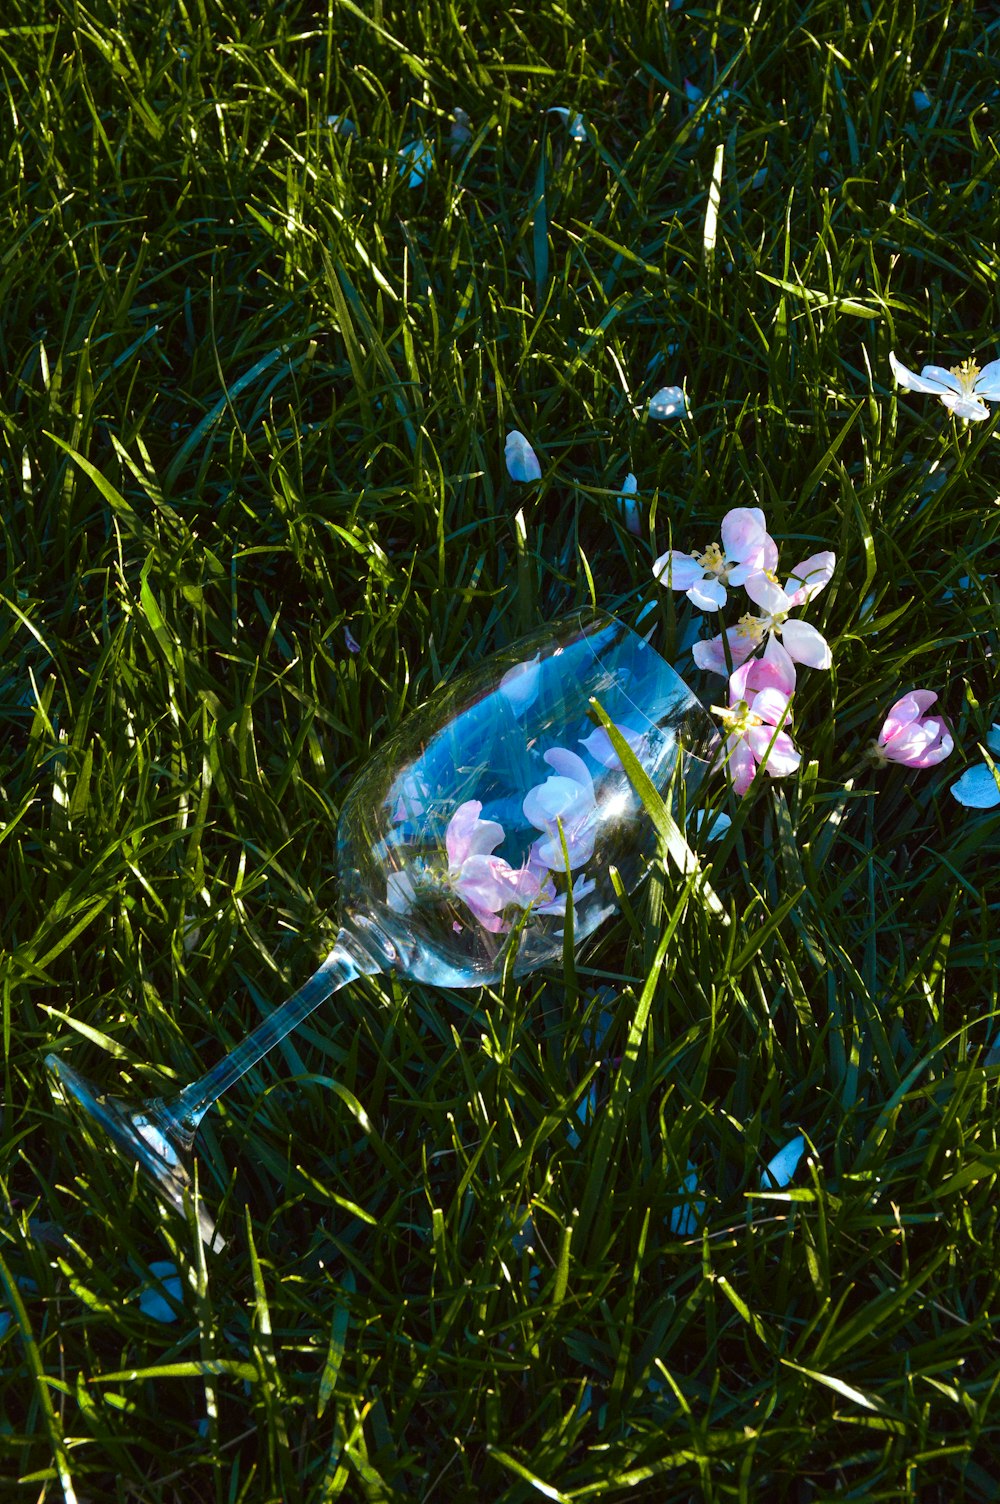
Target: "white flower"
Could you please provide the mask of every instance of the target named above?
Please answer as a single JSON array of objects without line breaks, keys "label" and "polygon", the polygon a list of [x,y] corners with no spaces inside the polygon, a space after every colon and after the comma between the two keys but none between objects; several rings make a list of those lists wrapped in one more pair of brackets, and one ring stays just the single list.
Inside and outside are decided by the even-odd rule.
[{"label": "white flower", "polygon": [[726,512],[721,524],[721,544],[712,541],[702,553],[689,554],[678,550],[668,550],[653,563],[653,576],[667,588],[684,591],[692,604],[704,611],[720,610],[727,603],[727,586],[744,585],[755,572],[775,569],[779,552],[766,530],[762,509],[739,507]]},{"label": "white flower", "polygon": [[[829,646],[820,632],[808,623],[788,618],[791,610],[806,603],[830,581],[835,565],[835,554],[825,550],[798,564],[782,590],[769,571],[753,574],[745,582],[746,593],[761,609],[761,615],[746,614],[725,634],[734,668],[742,665],[759,646],[778,636],[791,659],[808,667],[830,668],[832,660]],[[706,671],[726,674],[728,670],[722,634],[714,638],[696,642],[692,650],[696,664]]]},{"label": "white flower", "polygon": [[657,391],[649,402],[649,419],[664,420],[676,417],[690,417],[690,411],[685,392],[681,386],[665,386]]},{"label": "white flower", "polygon": [[527,482],[541,479],[541,467],[534,450],[521,432],[515,430],[508,433],[505,444],[505,459],[509,475],[514,481]]},{"label": "white flower", "polygon": [[992,361],[981,369],[974,360],[969,359],[947,370],[934,364],[923,367],[919,376],[901,364],[891,351],[889,361],[896,380],[905,389],[937,396],[955,416],[972,421],[984,421],[990,416],[986,402],[1000,402],[1000,360]]}]

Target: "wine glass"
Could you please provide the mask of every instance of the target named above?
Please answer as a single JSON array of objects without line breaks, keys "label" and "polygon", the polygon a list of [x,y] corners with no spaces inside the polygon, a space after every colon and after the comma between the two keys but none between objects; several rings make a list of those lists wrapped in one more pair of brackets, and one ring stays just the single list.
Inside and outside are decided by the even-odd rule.
[{"label": "wine glass", "polygon": [[[578,949],[617,905],[613,871],[624,890],[632,890],[643,876],[656,845],[655,829],[594,706],[599,704],[655,789],[682,799],[697,786],[718,741],[705,710],[673,669],[637,633],[604,612],[586,609],[536,632],[463,674],[408,717],[358,775],[344,799],[337,834],[341,926],[332,950],[312,977],[205,1074],[172,1097],[132,1103],[103,1094],[63,1058],[50,1053],[45,1062],[68,1098],[74,1099],[126,1155],[139,1162],[166,1201],[183,1213],[191,1186],[188,1164],[197,1127],[211,1105],[329,995],[361,975],[393,970],[406,978],[455,988],[495,983],[508,967],[516,977],[561,958],[566,940]],[[202,1237],[213,1242],[213,1221],[198,1199],[197,1212]]]}]

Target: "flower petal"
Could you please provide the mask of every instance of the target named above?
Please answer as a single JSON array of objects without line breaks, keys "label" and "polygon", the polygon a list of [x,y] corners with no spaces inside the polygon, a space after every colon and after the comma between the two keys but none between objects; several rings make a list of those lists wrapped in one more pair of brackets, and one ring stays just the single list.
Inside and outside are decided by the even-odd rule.
[{"label": "flower petal", "polygon": [[[961,395],[964,390],[961,380],[949,369],[932,364],[923,367],[921,371],[921,378],[935,383],[939,389],[957,395]],[[939,390],[939,395],[943,394]]]},{"label": "flower petal", "polygon": [[790,619],[782,625],[782,638],[784,646],[793,660],[806,666],[821,669],[831,668],[832,655],[827,641],[818,630],[806,622]]},{"label": "flower petal", "polygon": [[546,752],[543,759],[563,778],[572,780],[581,785],[586,791],[588,798],[593,799],[593,780],[589,770],[581,757],[570,749],[559,747],[553,747]]},{"label": "flower petal", "polygon": [[889,363],[897,383],[906,389],[941,396],[943,388],[954,391],[960,390],[958,383],[947,371],[943,373],[948,379],[944,384],[939,380],[928,379],[928,372],[942,371],[940,367],[925,367],[920,376],[902,365],[890,350]]},{"label": "flower petal", "polygon": [[787,611],[792,607],[784,590],[765,573],[759,572],[750,576],[746,581],[744,587],[749,598],[769,615],[776,615]]},{"label": "flower petal", "polygon": [[795,606],[800,605],[812,600],[829,582],[833,574],[836,562],[836,555],[831,551],[822,551],[797,564],[786,582],[785,591]]},{"label": "flower petal", "polygon": [[178,1315],[174,1305],[183,1305],[182,1284],[175,1265],[168,1261],[154,1261],[149,1267],[156,1283],[144,1286],[139,1295],[139,1307],[143,1314],[160,1323],[168,1323],[178,1320]]},{"label": "flower petal", "polygon": [[685,392],[681,386],[667,386],[658,390],[650,400],[648,414],[650,419],[661,420],[689,416],[689,408]]},{"label": "flower petal", "polygon": [[937,700],[937,693],[925,690],[912,691],[895,702],[888,713],[878,739],[879,744],[884,746],[898,736],[902,730],[910,725]]},{"label": "flower petal", "polygon": [[794,661],[776,635],[772,633],[768,637],[762,656],[749,661],[749,671],[745,681],[745,690],[757,692],[769,687],[780,691],[787,697],[794,692],[797,679]]},{"label": "flower petal", "polygon": [[508,433],[505,443],[505,459],[509,475],[513,480],[521,482],[531,482],[541,478],[541,467],[534,450],[521,432],[515,430]]},{"label": "flower petal", "polygon": [[497,690],[507,701],[515,715],[526,711],[534,702],[539,692],[540,662],[540,655],[536,653],[531,659],[515,665],[502,676]]},{"label": "flower petal", "polygon": [[587,129],[582,115],[578,113],[571,114],[570,110],[566,107],[549,107],[545,113],[559,115],[563,119],[567,126],[568,133],[574,141],[586,141],[588,137]]},{"label": "flower petal", "polygon": [[727,599],[727,590],[720,580],[711,577],[698,580],[686,592],[688,599],[699,609],[705,611],[720,610],[725,606]]},{"label": "flower petal", "polygon": [[788,1184],[794,1175],[805,1148],[805,1140],[801,1135],[797,1135],[784,1146],[768,1163],[761,1176],[762,1189],[781,1188]]},{"label": "flower petal", "polygon": [[730,736],[726,743],[728,758],[727,766],[736,793],[741,797],[745,795],[751,784],[756,771],[756,761],[750,747],[742,737]]},{"label": "flower petal", "polygon": [[619,512],[622,516],[628,531],[637,536],[641,533],[641,511],[637,493],[638,485],[636,477],[633,473],[628,472],[616,499]]},{"label": "flower petal", "polygon": [[971,421],[983,421],[989,418],[989,410],[986,405],[975,397],[964,394],[956,395],[946,392],[941,394],[941,400],[944,404],[955,416]]},{"label": "flower petal", "polygon": [[741,564],[751,562],[759,564],[764,551],[766,535],[763,512],[758,508],[733,508],[724,515],[721,525],[721,538],[726,558]]},{"label": "flower petal", "polygon": [[[790,723],[789,696],[775,687],[765,687],[752,696],[751,710],[772,728]],[[767,733],[768,739],[772,733],[769,729]],[[740,672],[746,673],[746,668]]]},{"label": "flower petal", "polygon": [[428,173],[433,169],[434,160],[432,150],[423,140],[415,140],[402,146],[398,152],[399,164],[398,171],[400,176],[407,177],[409,188],[419,187]]},{"label": "flower petal", "polygon": [[730,816],[724,811],[720,811],[710,814],[707,810],[699,809],[694,812],[688,822],[699,835],[703,841],[709,842],[721,839],[731,827],[732,821]]},{"label": "flower petal", "polygon": [[974,392],[976,396],[987,401],[1000,402],[1000,360],[995,360],[987,364],[980,372],[974,384]]},{"label": "flower petal", "polygon": [[690,555],[677,550],[668,550],[655,561],[653,567],[654,577],[666,588],[686,591],[704,577],[704,567]]},{"label": "flower petal", "polygon": [[787,733],[780,731],[776,733],[769,727],[753,727],[747,731],[747,741],[759,765],[772,777],[784,777],[794,772],[800,766],[801,756]]},{"label": "flower petal", "polygon": [[674,1234],[681,1237],[690,1237],[695,1234],[704,1214],[704,1197],[699,1190],[696,1169],[692,1162],[687,1160],[687,1173],[680,1190],[677,1194],[679,1198],[678,1204],[673,1207],[669,1215],[668,1222],[669,1230]]},{"label": "flower petal", "polygon": [[463,803],[455,812],[450,821],[445,834],[445,842],[449,865],[453,867],[460,867],[473,855],[489,854],[504,838],[503,826],[494,821],[479,819],[482,807],[481,801],[471,800]]},{"label": "flower petal", "polygon": [[[723,645],[723,636],[721,634],[713,638],[700,640],[694,643],[692,649],[693,658],[697,666],[706,671],[728,676],[730,672]],[[729,646],[733,668],[739,667],[752,655],[756,646],[749,636],[745,635],[735,626],[727,630],[725,636]]]},{"label": "flower petal", "polygon": [[959,803],[968,808],[983,809],[991,809],[1000,805],[1000,787],[991,769],[985,764],[978,764],[966,770],[951,788],[951,793]]},{"label": "flower petal", "polygon": [[[580,743],[596,761],[608,770],[620,770],[622,766],[619,756],[612,746],[608,731],[602,726],[598,726],[588,737],[580,739]],[[645,733],[634,730],[628,726],[616,724],[616,728],[633,751],[638,752],[645,739]]]}]

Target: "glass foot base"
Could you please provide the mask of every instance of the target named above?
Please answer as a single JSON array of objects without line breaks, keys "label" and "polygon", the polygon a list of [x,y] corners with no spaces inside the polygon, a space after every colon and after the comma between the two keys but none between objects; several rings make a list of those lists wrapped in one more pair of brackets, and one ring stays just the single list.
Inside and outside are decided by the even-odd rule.
[{"label": "glass foot base", "polygon": [[[59,1084],[65,1097],[74,1101],[106,1134],[118,1150],[129,1160],[138,1162],[154,1184],[160,1196],[181,1215],[187,1217],[186,1204],[195,1198],[189,1173],[178,1151],[157,1124],[154,1104],[142,1104],[133,1108],[123,1100],[99,1094],[89,1081],[60,1057],[50,1053],[45,1060],[46,1067]],[[210,1247],[222,1247],[222,1240],[216,1235],[214,1222],[199,1197],[196,1204],[198,1227],[202,1240]]]}]

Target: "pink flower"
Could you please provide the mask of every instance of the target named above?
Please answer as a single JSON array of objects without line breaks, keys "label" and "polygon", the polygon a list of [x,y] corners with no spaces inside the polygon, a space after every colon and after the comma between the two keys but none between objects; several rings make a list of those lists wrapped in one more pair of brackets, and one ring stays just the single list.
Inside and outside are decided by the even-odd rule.
[{"label": "pink flower", "polygon": [[508,905],[515,904],[524,907],[541,897],[542,887],[538,875],[527,867],[516,870],[504,859],[491,854],[504,838],[503,828],[498,822],[480,819],[481,802],[473,800],[459,806],[448,825],[445,840],[448,863],[448,882],[455,893],[465,903],[485,929],[495,933],[505,928],[499,913]]},{"label": "pink flower", "polygon": [[[814,555],[796,566],[782,590],[770,570],[753,573],[745,582],[746,593],[761,609],[761,615],[747,615],[725,633],[733,665],[737,667],[744,663],[756,649],[773,635],[779,636],[790,657],[797,662],[810,667],[829,668],[832,660],[828,644],[819,631],[807,623],[789,618],[789,612],[811,600],[830,580],[835,564],[835,555],[828,550]],[[726,674],[728,670],[722,634],[714,638],[694,643],[693,654],[696,664],[707,671]]]},{"label": "pink flower", "polygon": [[544,834],[531,848],[531,863],[556,871],[567,871],[563,847],[564,840],[570,871],[584,865],[593,853],[596,836],[596,802],[593,779],[581,757],[566,748],[552,748],[544,754],[544,760],[555,769],[555,774],[530,790],[522,802],[525,818]]},{"label": "pink flower", "polygon": [[755,571],[772,570],[777,566],[777,547],[766,531],[763,512],[758,508],[735,508],[726,513],[721,525],[722,544],[711,542],[702,554],[689,554],[670,549],[656,560],[653,567],[654,577],[667,588],[684,591],[695,606],[705,611],[721,609],[727,602],[727,586],[743,585]]},{"label": "pink flower", "polygon": [[955,744],[942,719],[923,715],[937,699],[936,691],[916,690],[904,696],[892,706],[877,739],[872,745],[872,754],[878,765],[894,762],[908,767],[923,768],[935,766],[950,754]]},{"label": "pink flower", "polygon": [[800,764],[801,756],[788,733],[781,729],[790,719],[789,701],[795,686],[795,669],[791,659],[777,643],[777,652],[770,650],[770,656],[748,662],[731,675],[729,683],[729,709],[714,707],[728,732],[723,751],[736,793],[745,796],[760,766],[772,777],[783,777],[795,771]]}]

